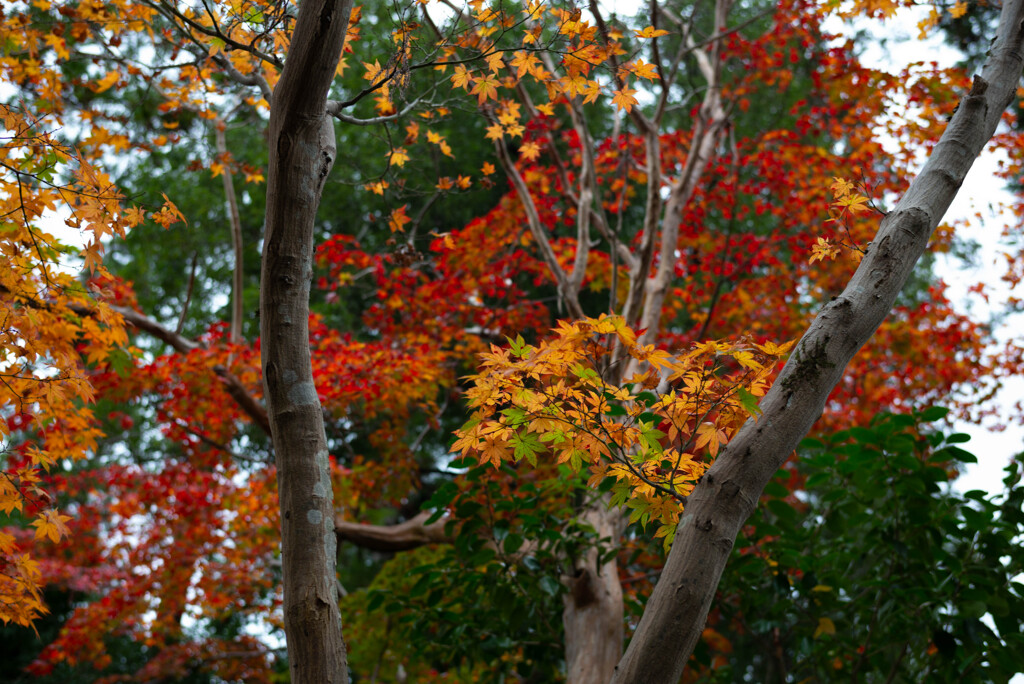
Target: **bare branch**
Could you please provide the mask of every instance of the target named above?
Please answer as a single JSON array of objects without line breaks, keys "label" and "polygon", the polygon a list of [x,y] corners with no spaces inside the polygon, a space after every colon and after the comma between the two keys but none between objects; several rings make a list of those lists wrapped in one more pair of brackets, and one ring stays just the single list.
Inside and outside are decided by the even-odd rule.
[{"label": "bare branch", "polygon": [[219,53],[213,56],[214,60],[232,80],[241,85],[252,86],[258,87],[264,99],[269,103],[272,101],[273,92],[267,80],[260,73],[256,72],[249,74],[243,74],[222,54]]},{"label": "bare branch", "polygon": [[[722,65],[720,43],[712,43],[710,54],[698,51],[698,62],[707,81],[707,88],[695,128],[690,151],[682,174],[672,185],[662,221],[662,236],[658,269],[653,281],[644,281],[646,292],[640,326],[645,330],[638,343],[652,343],[658,335],[663,302],[674,275],[679,228],[682,218],[683,210],[691,200],[706,167],[713,155],[720,136],[725,128],[727,116],[722,104],[720,77]],[[715,34],[721,34],[728,15],[730,0],[717,0],[715,7]]]},{"label": "bare branch", "polygon": [[578,289],[574,291],[566,274],[560,265],[549,241],[535,204],[526,183],[515,164],[503,140],[496,140],[495,144],[499,160],[507,176],[511,179],[526,213],[530,230],[540,249],[542,257],[556,281],[560,296],[565,303],[569,314],[575,318],[583,318],[583,312],[578,300]]},{"label": "bare branch", "polygon": [[405,551],[429,544],[450,543],[454,540],[444,532],[447,518],[442,518],[428,525],[424,523],[432,516],[429,512],[422,512],[407,521],[393,525],[374,525],[354,523],[343,520],[339,514],[335,518],[335,531],[339,541],[347,541],[363,548],[379,551]]},{"label": "bare branch", "polygon": [[390,115],[365,118],[358,118],[345,113],[346,103],[336,100],[328,100],[326,107],[327,113],[331,116],[345,123],[361,126],[367,126],[390,122],[398,120],[406,116],[425,100],[430,91],[410,102],[400,111]]}]

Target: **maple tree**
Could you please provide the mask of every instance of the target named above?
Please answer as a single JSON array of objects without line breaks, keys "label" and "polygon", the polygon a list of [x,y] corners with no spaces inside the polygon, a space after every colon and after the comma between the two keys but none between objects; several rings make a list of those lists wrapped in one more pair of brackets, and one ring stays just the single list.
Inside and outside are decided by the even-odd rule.
[{"label": "maple tree", "polygon": [[[729,549],[765,485],[826,407],[819,429],[868,424],[879,410],[951,401],[962,416],[978,418],[992,377],[1017,371],[1020,355],[986,356],[984,329],[954,309],[926,271],[896,300],[931,235],[934,252],[955,246],[953,230],[934,231],[949,200],[1013,94],[1021,66],[998,50],[973,87],[961,73],[919,64],[896,76],[867,69],[820,27],[832,9],[802,2],[653,6],[635,24],[591,4],[353,6],[348,2],[178,4],[35,2],[11,8],[3,32],[14,49],[3,61],[4,77],[21,99],[6,106],[11,140],[4,195],[13,224],[3,248],[21,279],[3,285],[12,333],[5,362],[25,368],[3,403],[10,444],[2,509],[34,518],[0,538],[13,611],[1,618],[26,625],[38,616],[43,582],[83,597],[28,670],[38,677],[83,664],[117,676],[266,681],[286,664],[298,681],[346,681],[348,670],[474,679],[499,669],[579,681],[675,681],[695,646]],[[37,224],[60,201],[93,237],[81,253],[91,290],[52,265],[61,249]],[[387,642],[411,621],[444,647],[417,652]],[[97,168],[108,165],[158,209],[135,209]],[[137,284],[109,277],[99,264],[101,239],[130,227],[135,235],[110,245],[110,267]],[[923,148],[931,161],[898,205],[909,167]],[[918,105],[924,114],[907,122],[886,115],[897,97]],[[647,604],[624,658],[627,605]],[[508,604],[524,608],[505,635],[489,626]],[[412,552],[384,565],[357,548]],[[896,6],[875,2],[848,11],[889,14]],[[285,633],[287,659],[262,635]],[[1006,18],[1000,45],[1020,45]],[[245,312],[254,309],[259,278],[259,333]],[[114,660],[124,641],[138,646],[132,657]],[[883,148],[884,130],[901,140],[896,152]],[[174,261],[154,268],[154,245]],[[650,579],[673,545],[656,587]],[[32,535],[49,542],[22,553]],[[261,234],[262,276],[253,267]],[[128,348],[122,320],[137,332]],[[955,180],[937,192],[933,177]]]}]

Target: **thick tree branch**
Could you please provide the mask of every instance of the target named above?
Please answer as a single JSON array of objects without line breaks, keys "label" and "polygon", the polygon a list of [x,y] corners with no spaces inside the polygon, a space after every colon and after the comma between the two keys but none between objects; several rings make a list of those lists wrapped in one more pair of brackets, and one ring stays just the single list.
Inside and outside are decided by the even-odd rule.
[{"label": "thick tree branch", "polygon": [[1006,107],[1014,98],[1024,64],[1024,0],[1004,1],[996,40],[980,77],[960,105],[924,167],[893,211],[886,216],[871,246],[843,293],[824,307],[799,342],[776,382],[760,404],[763,413],[757,421],[749,421],[720,455],[689,497],[666,565],[626,654],[617,666],[613,684],[678,681],[703,628],[717,585],[738,532],[755,507],[763,488],[821,414],[828,396],[841,377],[848,363],[885,318],[974,161],[995,130]]},{"label": "thick tree branch", "polygon": [[446,534],[444,528],[448,521],[445,517],[430,524],[425,523],[432,515],[428,512],[423,512],[406,521],[392,525],[376,525],[362,524],[345,521],[341,515],[336,515],[334,526],[339,541],[346,541],[370,550],[391,552],[408,550],[429,544],[453,542],[453,538]]}]

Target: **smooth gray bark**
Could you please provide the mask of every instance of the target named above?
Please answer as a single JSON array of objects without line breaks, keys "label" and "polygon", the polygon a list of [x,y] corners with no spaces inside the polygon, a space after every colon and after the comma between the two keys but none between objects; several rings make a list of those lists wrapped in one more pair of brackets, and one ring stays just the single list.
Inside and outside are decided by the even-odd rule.
[{"label": "smooth gray bark", "polygon": [[1005,0],[996,39],[980,77],[976,77],[970,93],[963,100],[926,164],[893,211],[884,218],[876,237],[844,292],[824,307],[799,342],[776,382],[761,403],[762,414],[757,422],[749,421],[714,463],[688,499],[669,557],[630,645],[616,669],[613,684],[678,681],[704,627],[711,602],[737,534],[754,509],[765,485],[820,416],[827,398],[856,352],[874,333],[887,314],[978,154],[993,134],[1020,81],[1024,49],[1024,0]]},{"label": "smooth gray bark", "polygon": [[[616,557],[612,557],[600,564],[600,555],[608,549],[597,543],[574,560],[571,576],[562,579],[568,590],[564,597],[563,623],[565,631],[565,644],[567,679],[568,684],[583,684],[608,681],[621,654],[624,635],[624,604]],[[618,508],[608,509],[608,496],[603,496],[582,511],[579,520],[594,529],[597,538],[617,545],[625,527],[625,518]]]},{"label": "smooth gray bark", "polygon": [[322,413],[312,375],[308,328],[308,304],[313,262],[314,222],[324,184],[335,159],[336,147],[333,125],[326,113],[326,99],[342,50],[352,5],[350,0],[303,0],[299,9],[288,57],[271,102],[266,222],[261,281],[261,352],[268,413],[276,459],[281,512],[284,589],[284,617],[291,681],[295,683],[348,683],[347,665],[338,602],[333,498]]}]

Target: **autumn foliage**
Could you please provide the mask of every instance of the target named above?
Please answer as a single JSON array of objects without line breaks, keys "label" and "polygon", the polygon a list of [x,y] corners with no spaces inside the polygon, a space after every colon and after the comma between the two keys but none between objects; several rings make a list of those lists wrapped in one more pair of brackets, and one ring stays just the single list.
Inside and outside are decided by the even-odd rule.
[{"label": "autumn foliage", "polygon": [[[818,307],[842,290],[919,157],[936,140],[968,82],[965,73],[919,62],[894,75],[862,66],[854,43],[824,31],[835,7],[795,0],[732,8],[664,7],[638,21],[569,3],[442,2],[354,7],[327,110],[343,143],[318,226],[308,334],[317,399],[323,407],[338,521],[391,524],[425,513],[463,557],[432,549],[393,559],[342,545],[340,566],[351,609],[352,668],[470,682],[490,671],[468,654],[446,663],[388,643],[409,606],[371,607],[374,588],[393,590],[421,570],[439,585],[457,566],[501,569],[512,594],[557,610],[570,605],[572,565],[591,551],[624,582],[626,612],[641,607],[694,485],[745,422],[759,420],[758,403]],[[0,178],[0,621],[29,629],[45,615],[44,586],[75,598],[57,633],[27,668],[36,677],[87,666],[113,681],[200,676],[227,681],[275,681],[282,671],[280,516],[258,341],[249,322],[204,301],[190,320],[192,285],[251,304],[259,296],[256,272],[246,267],[241,291],[197,260],[225,261],[260,242],[266,117],[292,38],[294,4],[40,1],[3,7]],[[988,327],[951,304],[944,284],[924,267],[832,395],[818,431],[866,425],[882,410],[904,411],[942,402],[966,420],[992,414],[991,392],[1024,361],[1015,345],[991,352]],[[533,640],[561,638],[558,615],[551,633],[524,627],[519,642],[502,643],[505,669],[533,667]],[[139,264],[156,274],[189,272],[187,295],[118,276]],[[187,263],[161,263],[161,249],[199,234],[215,237]],[[587,507],[627,511],[604,537],[584,520]],[[1019,178],[1024,148],[1008,128],[998,142],[1010,151],[1004,178]],[[956,252],[963,242],[951,225],[935,234],[934,253]],[[243,206],[235,244],[226,231],[225,199]],[[1005,252],[1009,285],[1024,277],[1017,243]],[[857,3],[841,13],[891,14],[891,3]],[[728,639],[710,629],[707,647],[728,653]],[[226,175],[241,182],[226,199],[219,181]],[[214,126],[232,145],[214,152]],[[906,101],[911,113],[893,117],[892,103]],[[49,226],[62,224],[74,232],[57,239]],[[464,605],[437,618],[457,621]]]}]

